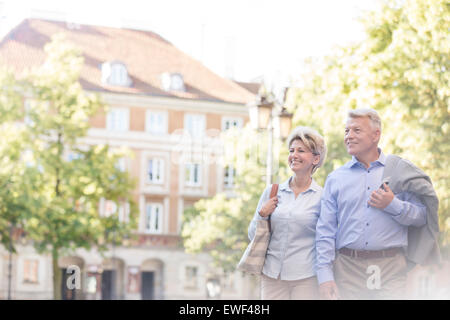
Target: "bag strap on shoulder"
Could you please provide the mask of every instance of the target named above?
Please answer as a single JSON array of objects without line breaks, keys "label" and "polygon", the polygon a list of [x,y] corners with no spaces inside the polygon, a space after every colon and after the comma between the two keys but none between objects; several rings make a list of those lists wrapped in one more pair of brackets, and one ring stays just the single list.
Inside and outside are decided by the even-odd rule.
[{"label": "bag strap on shoulder", "polygon": [[271,192],[270,194],[270,198],[274,197],[277,194],[278,190],[279,184],[272,184]]},{"label": "bag strap on shoulder", "polygon": [[[270,198],[272,198],[276,196],[278,192],[278,190],[279,184],[272,184],[272,186],[270,194]],[[271,213],[268,217],[269,231],[270,233],[271,231]]]}]

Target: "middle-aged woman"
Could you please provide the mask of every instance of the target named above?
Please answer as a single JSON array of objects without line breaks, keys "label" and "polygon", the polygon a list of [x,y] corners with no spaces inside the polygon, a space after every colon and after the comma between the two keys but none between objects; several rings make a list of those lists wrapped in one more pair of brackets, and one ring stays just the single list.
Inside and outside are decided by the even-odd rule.
[{"label": "middle-aged woman", "polygon": [[262,300],[289,299],[295,300],[304,299],[318,299],[318,287],[314,269],[315,259],[315,232],[316,224],[320,211],[320,203],[322,188],[312,178],[312,174],[323,164],[327,150],[323,137],[316,131],[307,127],[297,127],[292,132],[287,140],[289,149],[288,164],[293,174],[288,180],[279,185],[277,196],[270,198],[271,185],[265,189],[259,201],[254,217],[249,226],[248,234],[251,241],[254,236],[258,219],[267,219],[271,214],[271,237],[266,256],[261,278],[261,296]]}]

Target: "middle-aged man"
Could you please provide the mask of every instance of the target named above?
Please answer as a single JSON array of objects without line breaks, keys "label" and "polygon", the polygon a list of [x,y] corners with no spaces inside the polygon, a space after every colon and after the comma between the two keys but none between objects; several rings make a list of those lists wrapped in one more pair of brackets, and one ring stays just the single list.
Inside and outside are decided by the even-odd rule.
[{"label": "middle-aged man", "polygon": [[372,109],[357,109],[349,112],[346,124],[344,141],[348,152],[353,159],[330,174],[326,181],[321,202],[321,210],[316,229],[316,269],[321,299],[403,299],[409,260],[415,263],[422,263],[425,258],[430,259],[431,253],[439,255],[436,238],[439,228],[437,221],[437,211],[438,201],[430,180],[427,176],[410,162],[395,156],[385,156],[378,146],[381,133],[381,121],[376,111]]}]

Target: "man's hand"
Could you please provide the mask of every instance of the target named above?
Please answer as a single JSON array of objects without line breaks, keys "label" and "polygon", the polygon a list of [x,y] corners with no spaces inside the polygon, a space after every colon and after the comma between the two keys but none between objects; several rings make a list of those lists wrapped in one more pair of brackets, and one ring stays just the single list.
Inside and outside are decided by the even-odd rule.
[{"label": "man's hand", "polygon": [[381,209],[385,209],[391,202],[394,198],[394,195],[392,191],[386,183],[384,183],[383,186],[385,190],[381,188],[380,188],[372,193],[370,199],[368,203],[370,206],[375,207]]},{"label": "man's hand", "polygon": [[266,217],[270,215],[275,209],[278,203],[278,199],[277,196],[273,196],[275,197],[269,199],[261,208],[259,211],[259,215],[263,217]]},{"label": "man's hand", "polygon": [[340,299],[340,297],[338,289],[336,283],[333,281],[328,281],[321,284],[320,284],[319,288],[320,298],[323,300],[336,300]]}]

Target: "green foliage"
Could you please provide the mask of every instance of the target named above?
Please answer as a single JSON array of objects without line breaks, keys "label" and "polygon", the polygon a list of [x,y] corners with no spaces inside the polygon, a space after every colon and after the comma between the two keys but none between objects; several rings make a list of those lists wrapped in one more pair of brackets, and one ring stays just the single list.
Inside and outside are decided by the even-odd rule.
[{"label": "green foliage", "polygon": [[[135,183],[126,172],[121,172],[117,165],[120,158],[131,156],[127,150],[113,150],[107,145],[87,145],[83,140],[89,127],[89,118],[103,107],[97,96],[89,95],[84,92],[78,80],[83,61],[81,54],[66,41],[63,36],[57,35],[45,48],[47,58],[44,64],[28,73],[18,83],[7,72],[0,78],[4,83],[3,87],[13,88],[0,97],[0,104],[3,123],[0,129],[5,135],[0,144],[0,160],[3,164],[0,168],[0,184],[5,182],[8,188],[0,190],[0,202],[1,206],[0,229],[3,244],[9,243],[6,227],[12,222],[22,227],[38,252],[52,254],[54,270],[58,270],[57,263],[58,257],[79,248],[89,249],[94,246],[102,251],[114,241],[118,243],[136,229],[136,221],[137,209],[131,194]],[[102,198],[113,201],[119,206],[129,202],[130,208],[129,221],[120,221],[117,214],[106,217],[99,214],[99,203]],[[60,271],[54,274],[54,295],[57,300],[60,296]],[[23,95],[28,100],[24,123],[13,122],[23,117]],[[14,104],[1,103],[12,100]]]},{"label": "green foliage", "polygon": [[[328,174],[350,159],[343,144],[344,124],[348,110],[360,107],[371,107],[378,111],[383,121],[383,131],[380,146],[386,154],[395,153],[412,161],[430,176],[440,200],[439,214],[443,245],[448,245],[450,240],[450,188],[448,174],[450,147],[449,135],[450,57],[450,42],[448,38],[450,27],[450,6],[446,0],[407,0],[403,1],[384,1],[380,10],[369,12],[363,22],[366,29],[366,39],[361,43],[339,49],[327,56],[307,61],[300,85],[289,91],[287,104],[294,115],[293,124],[313,127],[325,137],[328,153],[324,166],[315,173],[314,178],[322,186]],[[186,248],[192,251],[211,250],[217,265],[227,270],[233,270],[247,243],[247,229],[264,186],[263,179],[264,163],[256,161],[240,162],[236,158],[227,160],[238,168],[234,197],[227,197],[221,193],[210,199],[198,201],[186,216],[183,232]],[[252,155],[266,152],[263,141],[246,128],[238,137],[230,138],[231,150],[236,150],[233,155]],[[285,178],[290,173],[284,168],[280,168],[279,175]],[[286,159],[285,148],[280,148],[280,159]]]},{"label": "green foliage", "polygon": [[[231,165],[236,169],[235,185],[228,195],[224,192],[216,194],[212,199],[203,199],[195,203],[194,207],[185,209],[182,232],[185,247],[188,252],[199,252],[207,249],[212,256],[217,267],[221,267],[225,272],[234,271],[237,262],[248,243],[247,228],[255,212],[256,206],[265,187],[265,183],[267,148],[267,133],[259,133],[246,126],[243,130],[232,129],[223,134],[222,139],[224,146],[224,166]],[[287,147],[275,142],[274,147],[274,154],[279,156],[274,158],[274,168],[275,182],[280,182],[288,177],[287,164]]]},{"label": "green foliage", "polygon": [[364,21],[368,38],[363,42],[352,47],[342,48],[332,55],[308,64],[310,72],[305,73],[300,87],[290,92],[290,105],[296,112],[294,122],[305,125],[312,125],[324,134],[328,146],[330,150],[324,172],[324,176],[351,158],[346,154],[343,143],[343,129],[347,110],[359,107],[370,107],[378,110],[383,122],[383,131],[380,146],[386,154],[394,153],[410,160],[424,170],[431,178],[440,201],[439,215],[442,232],[442,245],[449,245],[450,222],[449,205],[450,188],[447,170],[449,163],[448,155],[450,151],[449,129],[450,63],[450,42],[447,37],[450,26],[450,7],[446,1],[411,0],[402,2],[386,1],[381,10],[370,13]]}]

